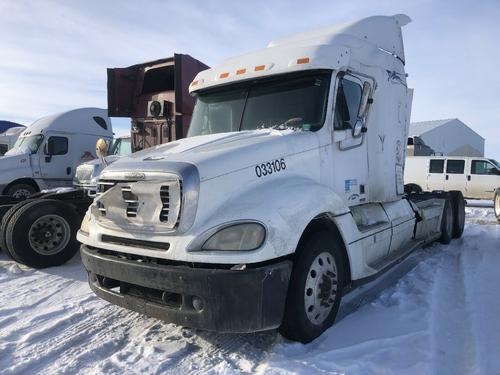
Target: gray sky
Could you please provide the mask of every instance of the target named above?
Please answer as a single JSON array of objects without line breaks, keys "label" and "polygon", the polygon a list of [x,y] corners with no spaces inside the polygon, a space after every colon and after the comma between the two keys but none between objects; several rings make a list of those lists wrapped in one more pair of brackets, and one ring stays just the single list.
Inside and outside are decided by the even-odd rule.
[{"label": "gray sky", "polygon": [[[179,53],[187,53],[211,66],[229,57],[265,47],[270,40],[289,34],[378,14],[387,15],[406,13],[414,20],[403,29],[409,85],[415,89],[412,116],[412,121],[418,121],[458,117],[486,139],[486,155],[500,160],[500,106],[499,100],[500,74],[495,71],[500,60],[500,3],[493,1],[432,1],[428,0],[328,1],[196,1],[47,1],[0,0],[0,118],[28,124],[38,118],[55,112],[88,106],[106,107],[106,67],[122,67]],[[115,122],[115,132],[121,134],[128,132],[128,120]]]}]

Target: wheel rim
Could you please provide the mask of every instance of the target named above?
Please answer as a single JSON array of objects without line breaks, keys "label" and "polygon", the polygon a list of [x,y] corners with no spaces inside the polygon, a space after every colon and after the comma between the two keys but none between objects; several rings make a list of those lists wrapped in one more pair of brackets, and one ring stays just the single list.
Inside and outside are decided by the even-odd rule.
[{"label": "wheel rim", "polygon": [[52,255],[57,253],[66,247],[70,239],[70,227],[66,220],[57,215],[46,215],[37,219],[32,225],[29,231],[29,241],[31,246],[34,251],[42,255]]},{"label": "wheel rim", "polygon": [[12,195],[14,198],[19,199],[25,199],[30,197],[31,196],[31,192],[27,189],[20,188],[22,189],[17,189]]},{"label": "wheel rim", "polygon": [[495,214],[499,219],[500,217],[500,194],[497,194],[495,198]]},{"label": "wheel rim", "polygon": [[328,252],[321,252],[314,260],[310,266],[305,285],[304,296],[304,305],[307,316],[310,322],[316,325],[323,323],[332,310],[336,298],[338,285],[338,275],[337,270],[333,256]]}]

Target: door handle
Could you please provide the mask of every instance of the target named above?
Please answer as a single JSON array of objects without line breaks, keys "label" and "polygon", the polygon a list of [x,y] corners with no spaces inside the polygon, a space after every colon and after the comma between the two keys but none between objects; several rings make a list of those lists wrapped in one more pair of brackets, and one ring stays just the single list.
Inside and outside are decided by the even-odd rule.
[{"label": "door handle", "polygon": [[470,181],[471,181],[471,176],[469,175],[467,175],[467,180]]},{"label": "door handle", "polygon": [[67,175],[70,175],[71,173],[72,168],[71,167],[67,167],[66,170]]},{"label": "door handle", "polygon": [[449,180],[449,175],[446,175],[445,179],[448,180]]}]

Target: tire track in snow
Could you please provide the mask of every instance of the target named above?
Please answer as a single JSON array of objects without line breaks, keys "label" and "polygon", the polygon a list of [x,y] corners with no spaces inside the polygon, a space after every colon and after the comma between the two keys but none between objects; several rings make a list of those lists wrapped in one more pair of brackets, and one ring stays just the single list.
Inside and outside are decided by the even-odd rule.
[{"label": "tire track in snow", "polygon": [[[500,305],[496,301],[498,297],[498,289],[497,276],[500,263],[500,244],[497,238],[500,231],[500,225],[482,225],[479,231],[476,230],[474,234],[463,239],[463,250],[462,265],[464,272],[465,293],[467,305],[472,307],[471,314],[471,323],[473,330],[473,343],[476,347],[477,357],[477,372],[483,374],[500,373],[500,360],[498,353],[500,346],[500,328],[496,323],[500,314]],[[492,354],[491,348],[497,348]]]},{"label": "tire track in snow", "polygon": [[463,253],[462,248],[452,250],[441,247],[440,261],[435,270],[435,277],[431,292],[430,335],[431,339],[432,367],[434,374],[466,374],[475,372],[477,362],[475,345],[470,314],[467,309],[463,265],[462,261]]}]

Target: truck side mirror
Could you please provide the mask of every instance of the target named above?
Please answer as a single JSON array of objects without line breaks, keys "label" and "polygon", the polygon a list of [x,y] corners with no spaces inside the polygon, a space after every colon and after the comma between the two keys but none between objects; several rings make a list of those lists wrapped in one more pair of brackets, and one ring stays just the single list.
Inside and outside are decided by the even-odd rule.
[{"label": "truck side mirror", "polygon": [[369,104],[372,102],[369,97],[370,96],[371,88],[369,83],[368,82],[364,82],[360,106],[358,112],[358,118],[363,119],[364,119],[367,113]]},{"label": "truck side mirror", "polygon": [[54,150],[54,144],[50,137],[46,143],[44,148],[45,160],[47,163],[51,162],[53,154],[55,153]]},{"label": "truck side mirror", "polygon": [[104,139],[102,138],[100,138],[96,143],[96,154],[104,165],[106,166],[107,164],[105,158],[107,156],[108,152],[108,145]]},{"label": "truck side mirror", "polygon": [[359,119],[358,119],[355,124],[355,125],[352,130],[352,136],[355,138],[359,137],[364,133],[366,133],[367,129],[364,124],[363,120]]}]

